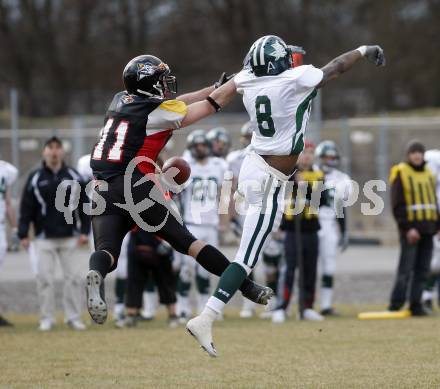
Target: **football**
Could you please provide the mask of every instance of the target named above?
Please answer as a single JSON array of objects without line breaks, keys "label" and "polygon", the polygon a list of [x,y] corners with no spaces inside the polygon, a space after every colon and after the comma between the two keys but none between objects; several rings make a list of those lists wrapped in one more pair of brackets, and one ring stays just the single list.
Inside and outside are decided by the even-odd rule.
[{"label": "football", "polygon": [[191,169],[189,165],[183,158],[177,157],[173,157],[167,160],[166,160],[162,167],[162,171],[165,175],[168,181],[173,180],[177,185],[181,185],[185,183],[189,178],[191,173]]}]

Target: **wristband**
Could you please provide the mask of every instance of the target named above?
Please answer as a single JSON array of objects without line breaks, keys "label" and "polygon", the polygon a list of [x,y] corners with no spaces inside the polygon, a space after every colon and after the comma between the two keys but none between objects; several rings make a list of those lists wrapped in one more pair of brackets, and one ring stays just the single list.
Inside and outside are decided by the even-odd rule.
[{"label": "wristband", "polygon": [[221,106],[210,96],[209,95],[206,99],[212,106],[216,111],[217,112],[221,110]]},{"label": "wristband", "polygon": [[367,50],[367,46],[366,45],[362,45],[364,46],[361,46],[355,50],[359,51],[362,56],[365,56]]}]

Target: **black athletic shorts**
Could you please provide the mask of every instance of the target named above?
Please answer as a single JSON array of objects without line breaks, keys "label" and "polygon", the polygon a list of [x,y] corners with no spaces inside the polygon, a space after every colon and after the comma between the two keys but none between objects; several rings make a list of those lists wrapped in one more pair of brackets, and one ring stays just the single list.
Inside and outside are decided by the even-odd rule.
[{"label": "black athletic shorts", "polygon": [[[123,238],[129,231],[137,225],[143,229],[154,233],[161,238],[169,242],[174,249],[186,255],[190,246],[196,239],[188,230],[181,220],[180,216],[172,200],[168,199],[158,185],[150,179],[137,186],[133,185],[145,176],[132,176],[132,181],[127,190],[127,200],[124,195],[124,176],[116,176],[107,180],[109,190],[105,191],[102,185],[96,184],[95,191],[105,200],[105,210],[99,215],[92,216],[92,225],[94,237],[95,250],[105,250],[111,253],[116,260],[111,270],[116,268]],[[149,202],[149,207],[141,212],[137,212],[133,209],[133,205],[139,205],[140,201]],[[120,203],[123,207],[115,205]]]}]

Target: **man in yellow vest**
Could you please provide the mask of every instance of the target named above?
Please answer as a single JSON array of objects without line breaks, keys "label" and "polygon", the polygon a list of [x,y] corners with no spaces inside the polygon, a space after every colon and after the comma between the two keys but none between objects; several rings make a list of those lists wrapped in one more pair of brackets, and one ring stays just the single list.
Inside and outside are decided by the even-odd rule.
[{"label": "man in yellow vest", "polygon": [[435,176],[425,164],[424,157],[425,147],[421,142],[414,140],[408,144],[406,161],[392,167],[390,175],[391,195],[391,203],[394,217],[398,225],[401,250],[396,280],[392,291],[389,310],[398,310],[402,308],[409,294],[409,305],[413,316],[426,316],[428,313],[421,304],[422,291],[429,274],[433,247],[432,238],[440,230],[439,215],[437,205]]}]

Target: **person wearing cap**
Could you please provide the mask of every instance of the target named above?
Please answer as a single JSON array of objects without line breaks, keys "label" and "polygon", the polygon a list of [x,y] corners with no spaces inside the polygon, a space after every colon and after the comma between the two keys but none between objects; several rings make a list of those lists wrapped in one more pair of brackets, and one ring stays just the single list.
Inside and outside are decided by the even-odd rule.
[{"label": "person wearing cap", "polygon": [[[45,142],[42,153],[43,161],[41,166],[29,174],[21,199],[18,233],[22,245],[25,249],[29,249],[30,239],[29,229],[33,226],[35,239],[34,243],[38,259],[37,272],[37,287],[40,309],[40,331],[50,331],[55,324],[55,292],[54,288],[56,261],[58,260],[64,275],[63,288],[63,303],[66,325],[75,330],[84,330],[85,326],[80,319],[81,313],[81,294],[82,285],[80,279],[81,270],[77,259],[74,254],[77,246],[87,244],[90,227],[89,217],[83,212],[83,205],[89,201],[85,191],[85,183],[77,171],[64,163],[64,150],[61,140],[56,137],[52,137]],[[73,223],[66,219],[65,214],[57,209],[55,202],[58,188],[65,184],[66,201],[77,194],[71,192],[79,188],[73,185],[72,181],[80,183],[79,203],[77,209],[73,214]]]},{"label": "person wearing cap", "polygon": [[433,236],[440,231],[440,219],[437,204],[435,178],[431,170],[427,167],[424,159],[425,147],[422,143],[416,140],[411,140],[407,146],[406,151],[406,160],[392,167],[390,174],[391,198],[391,204],[394,217],[398,226],[400,243],[400,255],[396,278],[393,287],[390,300],[389,310],[396,311],[402,309],[409,295],[409,307],[413,316],[425,316],[429,313],[421,304],[422,292],[429,275],[433,248]]}]

